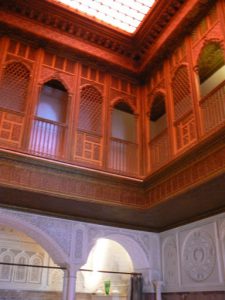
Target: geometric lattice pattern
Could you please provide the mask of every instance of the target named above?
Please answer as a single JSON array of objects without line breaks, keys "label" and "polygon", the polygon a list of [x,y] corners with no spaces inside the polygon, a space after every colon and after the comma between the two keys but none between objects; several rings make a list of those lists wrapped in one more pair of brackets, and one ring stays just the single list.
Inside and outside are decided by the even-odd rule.
[{"label": "geometric lattice pattern", "polygon": [[176,131],[177,145],[177,149],[180,150],[194,142],[194,141],[196,138],[196,126],[194,117],[193,112],[176,124]]},{"label": "geometric lattice pattern", "polygon": [[87,85],[82,88],[81,92],[80,103],[80,109],[79,113],[78,128],[81,130],[98,134],[101,134],[102,130],[102,107],[103,99],[101,93],[94,87],[90,85]]},{"label": "geometric lattice pattern", "polygon": [[9,145],[15,147],[20,147],[21,145],[22,136],[23,128],[24,117],[19,115],[7,112],[0,111],[0,144],[3,145]]},{"label": "geometric lattice pattern", "polygon": [[185,66],[181,66],[176,72],[172,85],[173,94],[174,106],[174,115],[175,121],[183,117],[183,115],[192,110],[192,103],[190,85],[187,67]]},{"label": "geometric lattice pattern", "polygon": [[0,107],[10,109],[16,111],[23,112],[25,108],[26,99],[30,76],[30,71],[22,64],[18,62],[14,62],[7,65],[4,71],[1,82],[0,87]]},{"label": "geometric lattice pattern", "polygon": [[102,138],[97,136],[92,135],[82,132],[78,131],[76,137],[76,157],[82,160],[88,161],[92,163],[100,163],[102,156]]}]

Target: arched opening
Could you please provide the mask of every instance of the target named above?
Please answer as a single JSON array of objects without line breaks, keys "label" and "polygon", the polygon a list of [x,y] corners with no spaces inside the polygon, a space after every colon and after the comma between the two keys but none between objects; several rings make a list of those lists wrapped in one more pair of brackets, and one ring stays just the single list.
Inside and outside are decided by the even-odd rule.
[{"label": "arched opening", "polygon": [[200,86],[201,97],[205,96],[222,82],[224,81],[225,77],[225,65],[224,52],[219,43],[215,42],[211,42],[206,45],[203,49],[200,55],[198,62],[198,70]]},{"label": "arched opening", "polygon": [[0,143],[4,146],[16,147],[16,148],[21,146],[22,140],[23,129],[25,117],[24,113],[26,109],[26,105],[28,93],[28,89],[30,80],[30,72],[27,67],[23,64],[19,62],[13,62],[6,65],[3,72],[2,77],[0,84],[0,124],[3,126],[0,126]]},{"label": "arched opening", "polygon": [[167,125],[167,118],[165,102],[165,98],[163,94],[159,93],[154,98],[151,107],[149,120],[150,130],[149,128],[150,134],[150,148],[151,166],[151,170],[155,170],[164,164],[169,160],[170,152],[169,138],[168,134]]},{"label": "arched opening", "polygon": [[56,80],[50,80],[42,86],[37,106],[36,113],[33,124],[30,143],[30,151],[37,155],[55,157],[61,157],[64,152],[64,144],[66,129],[66,124],[68,104],[68,94],[65,88],[62,83]]},{"label": "arched opening", "polygon": [[121,100],[117,102],[113,108],[111,118],[111,132],[110,155],[110,161],[109,168],[114,171],[119,172],[131,174],[136,174],[138,165],[136,135],[136,127],[137,125],[136,118],[131,108],[128,104]]},{"label": "arched opening", "polygon": [[[63,271],[59,269],[57,265],[55,265],[50,255],[41,245],[24,233],[6,225],[0,225],[0,298],[7,299],[25,299],[36,300],[37,298],[41,300],[47,299],[62,300],[63,276]],[[57,273],[57,280],[55,280],[55,273]],[[34,267],[28,267],[28,265],[32,266]]]},{"label": "arched opening", "polygon": [[[133,264],[131,258],[125,248],[118,243],[110,239],[101,238],[97,240],[95,246],[91,250],[86,263],[81,269],[92,270],[92,272],[82,271],[78,272],[78,277],[76,291],[79,293],[93,293],[101,295],[106,295],[105,282],[109,282],[109,295],[126,296],[129,294],[130,282],[130,274],[122,274],[125,273],[132,273],[134,269]],[[110,271],[105,273],[97,272],[102,270],[105,271]]]},{"label": "arched opening", "polygon": [[78,121],[78,128],[76,138],[76,152],[75,154],[77,158],[96,164],[101,164],[102,156],[102,143],[103,145],[102,137],[102,123],[103,101],[103,97],[97,88],[91,85],[86,85],[82,87],[80,95],[80,103]]},{"label": "arched opening", "polygon": [[200,104],[202,116],[203,127],[205,132],[207,132],[219,125],[224,123],[225,117],[225,105],[224,101],[225,95],[225,64],[224,51],[221,47],[219,43],[215,42],[209,42],[203,49],[201,53],[198,61],[198,65],[199,79],[201,99]]}]

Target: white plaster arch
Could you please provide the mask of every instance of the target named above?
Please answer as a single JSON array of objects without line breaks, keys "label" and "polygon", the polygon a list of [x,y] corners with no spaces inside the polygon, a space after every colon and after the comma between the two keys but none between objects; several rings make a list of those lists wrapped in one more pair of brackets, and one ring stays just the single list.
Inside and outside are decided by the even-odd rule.
[{"label": "white plaster arch", "polygon": [[[120,244],[128,253],[132,261],[134,269],[134,271],[142,270],[143,269],[150,268],[150,262],[145,252],[138,242],[134,239],[132,237],[128,236],[126,234],[116,233],[106,234],[108,233],[101,235],[103,236],[98,235],[98,238],[102,238],[115,241],[116,242]],[[93,243],[90,250],[89,248],[89,254],[93,246]],[[96,243],[97,239],[95,239]]]},{"label": "white plaster arch", "polygon": [[52,237],[47,234],[42,230],[36,226],[28,222],[22,218],[22,216],[7,214],[7,209],[6,211],[2,210],[1,212],[0,210],[0,223],[1,225],[10,227],[22,232],[37,242],[42,248],[46,250],[51,257],[55,263],[61,266],[64,266],[68,264],[68,258],[67,256],[60,247],[54,240]]}]

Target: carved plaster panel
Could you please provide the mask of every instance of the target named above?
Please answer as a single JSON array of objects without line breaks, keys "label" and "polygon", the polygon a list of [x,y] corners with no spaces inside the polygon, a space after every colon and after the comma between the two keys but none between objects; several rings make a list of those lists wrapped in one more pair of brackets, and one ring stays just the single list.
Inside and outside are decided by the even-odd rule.
[{"label": "carved plaster panel", "polygon": [[74,244],[74,247],[72,246],[73,249],[71,253],[72,257],[72,261],[76,263],[77,264],[81,264],[81,265],[85,263],[87,259],[88,255],[88,243],[87,226],[80,223],[76,223],[73,228],[74,241],[72,244]]},{"label": "carved plaster panel", "polygon": [[182,265],[189,277],[196,282],[200,282],[206,280],[212,273],[214,269],[215,265],[216,257],[215,247],[213,243],[213,239],[211,237],[207,232],[200,230],[196,230],[191,233],[188,237],[184,244],[182,256]]},{"label": "carved plaster panel", "polygon": [[162,249],[163,271],[164,284],[167,285],[174,285],[178,284],[179,280],[178,275],[178,253],[177,248],[176,241],[175,237],[172,236],[167,238],[163,241]]}]

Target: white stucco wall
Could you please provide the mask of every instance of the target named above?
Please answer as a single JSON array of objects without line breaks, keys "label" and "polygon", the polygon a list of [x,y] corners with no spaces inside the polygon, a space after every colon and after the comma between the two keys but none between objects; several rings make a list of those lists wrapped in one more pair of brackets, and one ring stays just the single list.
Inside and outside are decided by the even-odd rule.
[{"label": "white stucco wall", "polygon": [[[48,257],[42,262],[45,264],[52,264],[50,257],[60,266],[70,268],[72,267],[78,270],[86,263],[89,253],[99,238],[105,238],[119,243],[127,252],[132,261],[133,271],[138,272],[142,272],[144,277],[144,288],[147,292],[152,290],[151,280],[160,278],[161,271],[160,260],[160,249],[159,238],[158,234],[104,226],[73,221],[27,213],[5,209],[0,209],[0,225],[18,230],[22,232],[22,236],[29,236],[23,241],[31,239],[36,241],[37,245],[33,242],[33,248],[37,247],[44,257]],[[52,270],[48,281],[49,289],[62,290],[62,280],[63,276],[62,272]],[[8,288],[14,288],[14,286],[8,282]],[[18,243],[16,239],[13,242]],[[43,288],[43,285],[38,288]]]},{"label": "white stucco wall", "polygon": [[164,287],[164,292],[179,292],[184,291],[188,292],[193,291],[216,291],[225,290],[225,279],[224,275],[225,269],[225,214],[222,214],[209,218],[167,231],[160,234],[162,259],[162,267]]}]

